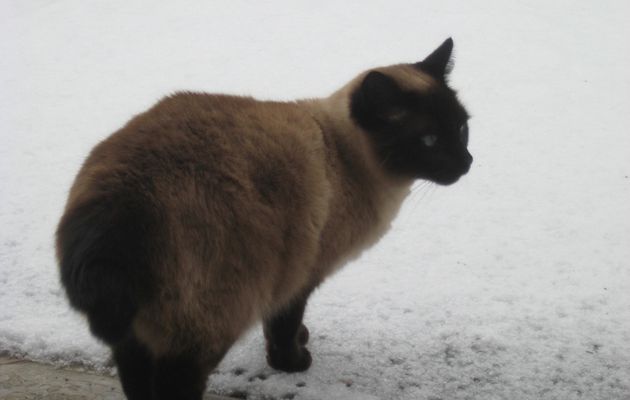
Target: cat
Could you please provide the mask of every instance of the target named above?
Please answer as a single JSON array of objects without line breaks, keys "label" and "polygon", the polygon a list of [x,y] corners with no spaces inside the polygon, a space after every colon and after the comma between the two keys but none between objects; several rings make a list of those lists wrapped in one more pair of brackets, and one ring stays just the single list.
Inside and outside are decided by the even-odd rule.
[{"label": "cat", "polygon": [[85,161],[72,186],[56,235],[60,276],[71,306],[86,315],[92,334],[110,346],[124,392],[128,399],[202,399],[207,377],[239,336],[257,321],[262,320],[269,366],[289,372],[308,370],[312,359],[306,347],[310,331],[301,323],[309,294],[330,274],[380,239],[397,213],[414,180],[421,179],[448,186],[467,173],[473,160],[468,150],[468,113],[446,81],[450,71],[453,41],[449,38],[421,62],[376,68],[363,73],[327,98],[283,102],[261,101],[248,97],[182,92],[163,99],[96,146]]}]

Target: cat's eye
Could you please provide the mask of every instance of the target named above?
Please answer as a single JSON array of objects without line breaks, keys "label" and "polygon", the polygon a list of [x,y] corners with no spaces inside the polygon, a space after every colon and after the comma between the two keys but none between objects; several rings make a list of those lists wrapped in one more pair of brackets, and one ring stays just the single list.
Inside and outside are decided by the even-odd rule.
[{"label": "cat's eye", "polygon": [[459,131],[460,141],[465,145],[463,146],[467,146],[469,138],[469,131],[467,122],[464,122],[464,123],[460,125]]},{"label": "cat's eye", "polygon": [[421,137],[421,139],[424,145],[428,147],[431,147],[435,145],[437,141],[437,136],[435,135],[426,135]]}]

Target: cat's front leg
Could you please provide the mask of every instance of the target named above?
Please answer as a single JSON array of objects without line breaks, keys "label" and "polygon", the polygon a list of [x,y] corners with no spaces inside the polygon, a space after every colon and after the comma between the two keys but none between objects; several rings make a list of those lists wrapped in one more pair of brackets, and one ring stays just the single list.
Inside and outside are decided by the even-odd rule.
[{"label": "cat's front leg", "polygon": [[309,338],[309,331],[302,322],[308,294],[295,300],[287,307],[264,321],[263,327],[267,345],[267,362],[272,368],[288,372],[294,372],[305,371],[310,367],[312,360],[310,353],[305,346]]}]

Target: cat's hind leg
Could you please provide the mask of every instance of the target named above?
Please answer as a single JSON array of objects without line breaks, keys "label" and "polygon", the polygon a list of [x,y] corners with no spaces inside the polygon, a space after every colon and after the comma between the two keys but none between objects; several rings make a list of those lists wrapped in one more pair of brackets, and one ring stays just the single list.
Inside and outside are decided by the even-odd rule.
[{"label": "cat's hind leg", "polygon": [[226,349],[216,353],[215,355],[209,355],[204,351],[203,361],[201,357],[202,352],[189,351],[183,354],[173,355],[165,355],[156,359],[153,381],[153,400],[202,400],[206,385],[207,378],[209,374],[219,363],[227,351],[227,346]]},{"label": "cat's hind leg", "polygon": [[154,361],[147,348],[138,341],[133,335],[130,335],[121,342],[113,346],[113,357],[116,364],[120,381],[124,392],[128,400],[153,400],[152,393],[154,366]]},{"label": "cat's hind leg", "polygon": [[263,326],[265,336],[267,343],[267,362],[272,368],[288,372],[298,372],[307,370],[310,367],[312,360],[310,353],[305,346],[309,338],[309,332],[302,322],[308,296],[302,296],[274,315],[265,319]]},{"label": "cat's hind leg", "polygon": [[154,400],[169,400],[173,399],[190,400],[201,400],[205,387],[205,383],[207,376],[199,362],[192,357],[182,356],[170,356],[161,358],[156,361],[156,368],[154,378]]}]

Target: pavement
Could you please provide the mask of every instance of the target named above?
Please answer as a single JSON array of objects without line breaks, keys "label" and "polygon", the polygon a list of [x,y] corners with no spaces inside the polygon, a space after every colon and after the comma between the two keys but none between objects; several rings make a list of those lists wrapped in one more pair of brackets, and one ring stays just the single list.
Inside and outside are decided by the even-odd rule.
[{"label": "pavement", "polygon": [[[95,400],[125,400],[118,379],[114,377],[101,375],[93,372],[88,372],[71,369],[62,369],[47,365],[21,360],[4,357],[0,357],[0,400],[82,400],[86,399]],[[235,400],[230,398],[213,395],[206,393],[203,400]]]}]

